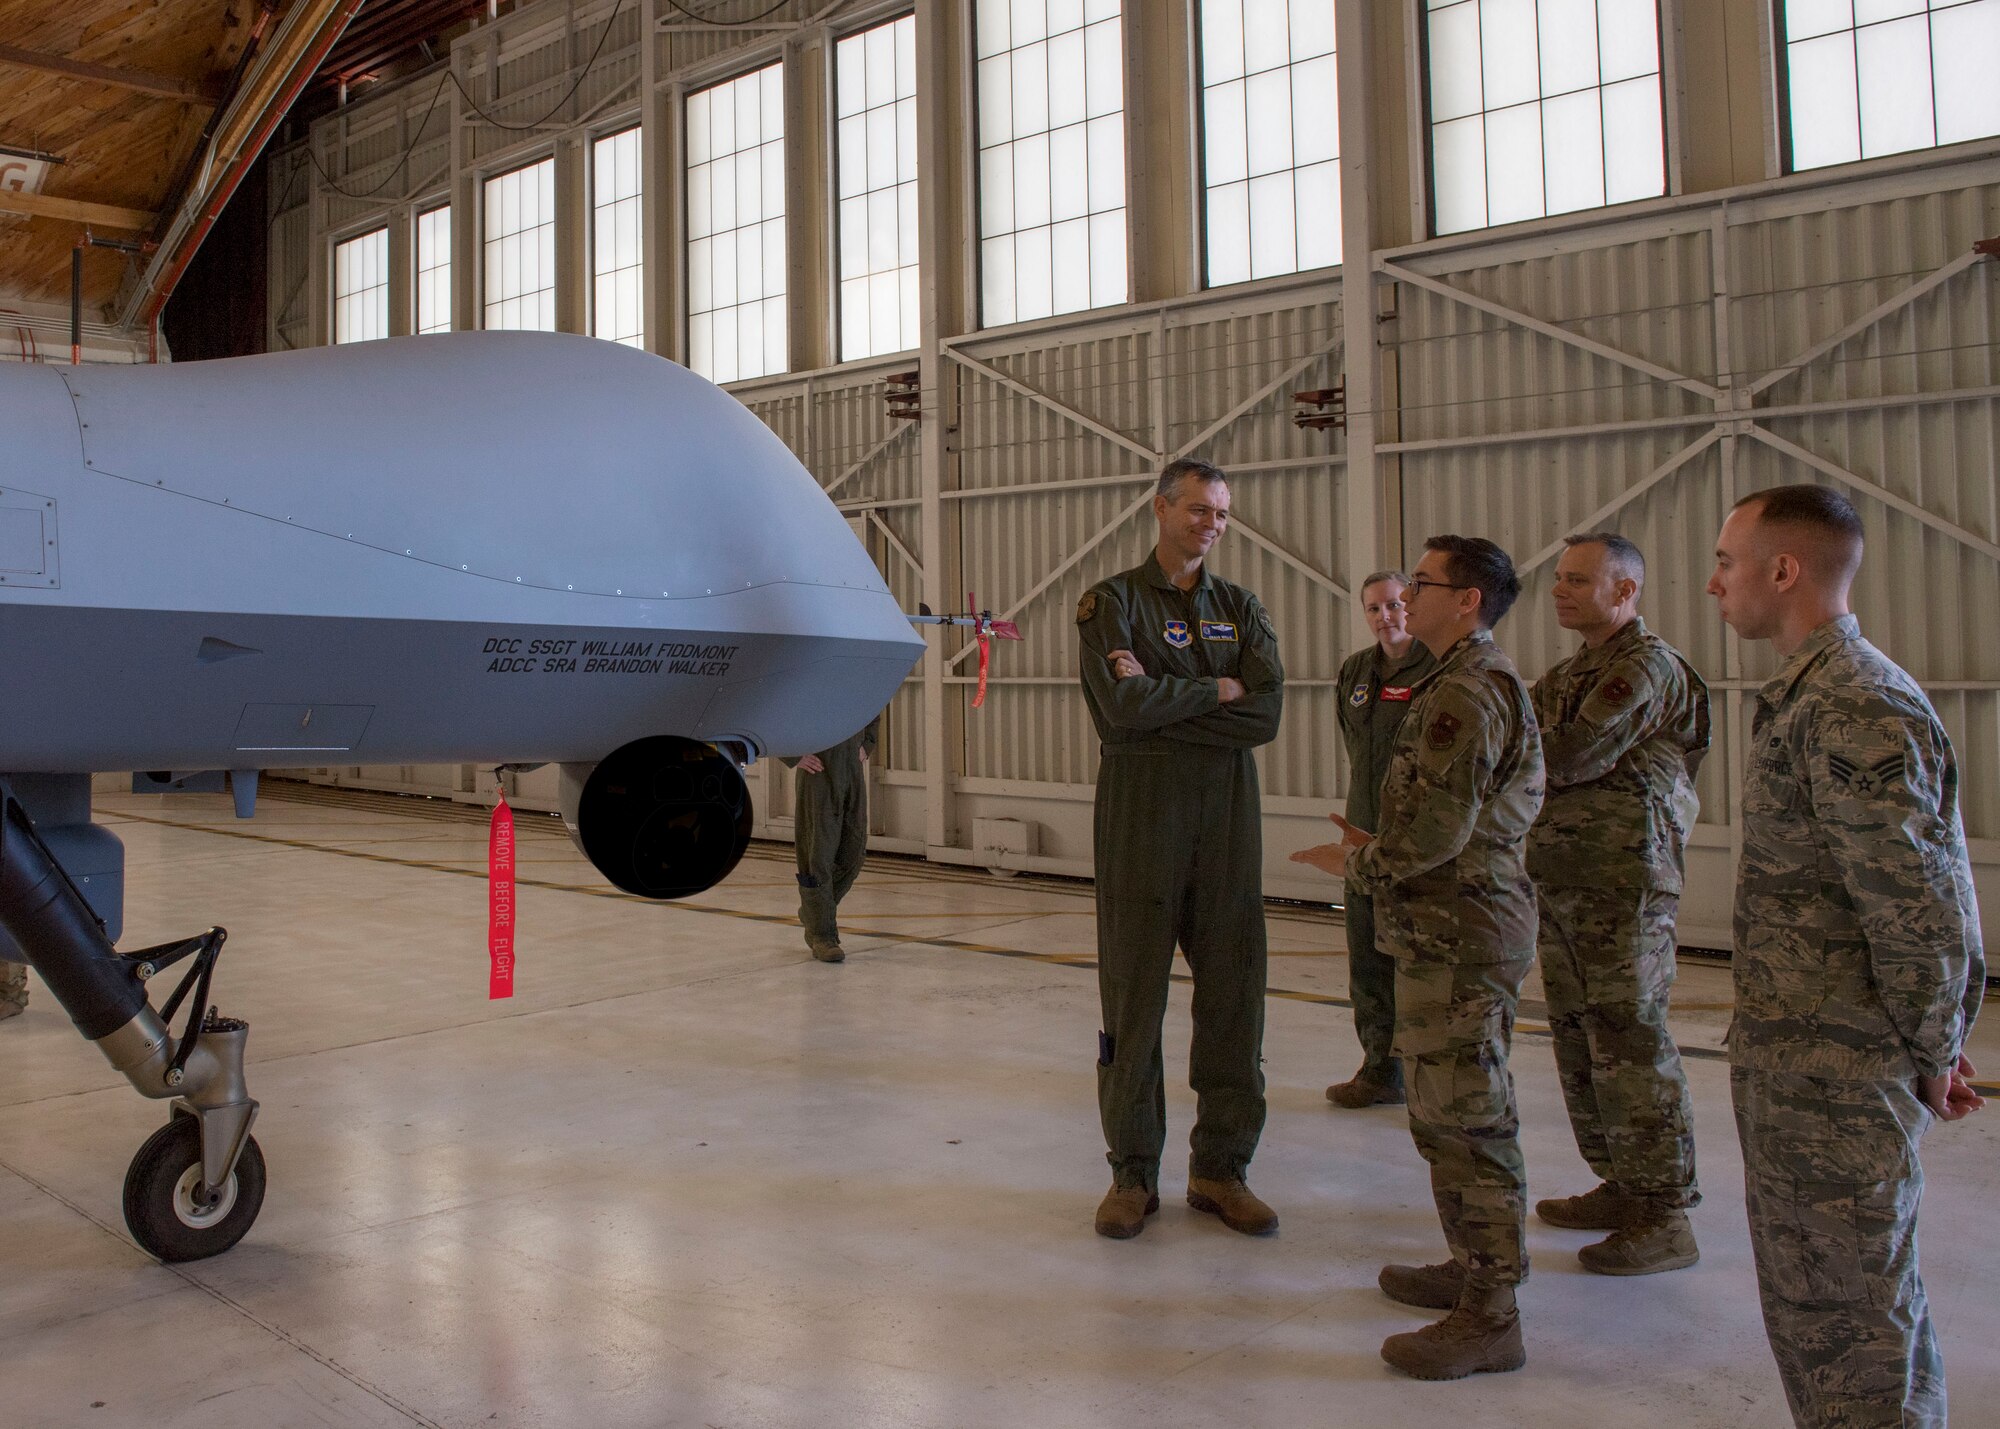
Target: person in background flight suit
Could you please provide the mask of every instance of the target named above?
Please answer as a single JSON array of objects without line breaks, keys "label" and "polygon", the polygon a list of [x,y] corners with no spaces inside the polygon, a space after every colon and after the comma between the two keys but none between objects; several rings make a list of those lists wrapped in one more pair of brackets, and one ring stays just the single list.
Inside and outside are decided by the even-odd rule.
[{"label": "person in background flight suit", "polygon": [[844,961],[836,917],[837,906],[851,888],[865,862],[868,830],[866,767],[877,745],[879,716],[858,733],[824,751],[783,761],[795,769],[795,845],[800,893],[800,921],[813,958],[826,964]]},{"label": "person in background flight suit", "polygon": [[1205,559],[1226,528],[1231,496],[1223,471],[1205,462],[1181,458],[1163,469],[1152,505],[1158,528],[1156,548],[1139,567],[1093,585],[1076,608],[1084,698],[1102,743],[1094,812],[1094,856],[1102,1026],[1098,1063],[1099,1104],[1114,1182],[1094,1218],[1097,1233],[1122,1240],[1137,1235],[1158,1205],[1158,1171],[1166,1136],[1161,1035],[1174,950],[1179,944],[1193,977],[1193,1030],[1189,1079],[1198,1100],[1187,1182],[1187,1203],[1247,1235],[1275,1233],[1279,1218],[1244,1181],[1267,1114],[1261,1061],[1267,953],[1262,891],[1261,800],[1253,749],[1274,739],[1281,717],[1283,677],[1275,632],[1257,596],[1208,572]]},{"label": "person in background flight suit", "polygon": [[1430,1166],[1434,1197],[1452,1259],[1440,1266],[1385,1266],[1378,1283],[1398,1303],[1450,1311],[1443,1320],[1385,1340],[1382,1358],[1412,1377],[1435,1380],[1517,1369],[1525,1363],[1515,1291],[1529,1270],[1524,1240],[1526,1176],[1508,1057],[1519,991],[1534,957],[1535,899],[1525,866],[1525,841],[1544,798],[1540,743],[1526,687],[1490,632],[1518,597],[1521,583],[1507,554],[1482,537],[1431,537],[1404,596],[1408,629],[1438,656],[1438,667],[1418,683],[1382,792],[1379,830],[1371,834],[1334,815],[1343,840],[1291,855],[1374,895],[1382,945],[1396,958],[1396,1053],[1404,1060],[1412,1138]]},{"label": "person in background flight suit", "polygon": [[[1340,698],[1338,717],[1348,759],[1349,781],[1345,817],[1358,828],[1377,828],[1380,790],[1416,681],[1436,666],[1435,657],[1406,630],[1403,595],[1409,578],[1401,571],[1385,570],[1369,575],[1360,588],[1360,598],[1374,643],[1352,653],[1341,666],[1335,686]],[[1357,1036],[1363,1050],[1363,1064],[1349,1081],[1327,1087],[1325,1095],[1334,1105],[1352,1110],[1374,1105],[1400,1105],[1405,1101],[1403,1071],[1391,1050],[1395,1021],[1395,960],[1377,947],[1372,897],[1352,886],[1342,893],[1349,966],[1349,991]]]},{"label": "person in background flight suit", "polygon": [[1669,997],[1676,973],[1676,921],[1688,839],[1699,807],[1693,776],[1711,740],[1705,684],[1678,651],[1647,629],[1636,609],[1646,574],[1643,553],[1622,535],[1601,532],[1567,538],[1556,568],[1553,596],[1559,625],[1583,635],[1584,647],[1538,679],[1531,691],[1542,736],[1548,795],[1529,839],[1528,865],[1540,901],[1539,954],[1560,1082],[1578,1148],[1602,1184],[1584,1194],[1537,1202],[1537,1216],[1554,1226],[1612,1232],[1577,1252],[1584,1268],[1607,1275],[1644,1275],[1690,1266],[1700,1258],[1686,1212],[1699,1202],[1691,1101],[1678,1049],[1668,1028]]},{"label": "person in background flight suit", "polygon": [[1848,596],[1863,555],[1863,527],[1851,503],[1828,487],[1777,486],[1740,500],[1722,524],[1709,586],[1722,618],[1746,641],[1768,641],[1783,663],[1758,692],[1745,771],[1732,964],[1736,1009],[1728,1039],[1732,1096],[1745,1165],[1746,1202],[1766,1330],[1795,1421],[1812,1429],[1866,1429],[1946,1425],[1946,1382],[1917,1261],[1917,1216],[1923,1181],[1918,1145],[1931,1119],[1957,1120],[1982,1106],[1963,1047],[1982,1000],[1985,969],[1979,919],[1957,798],[1958,770],[1953,747],[1917,683],[1860,635]]}]

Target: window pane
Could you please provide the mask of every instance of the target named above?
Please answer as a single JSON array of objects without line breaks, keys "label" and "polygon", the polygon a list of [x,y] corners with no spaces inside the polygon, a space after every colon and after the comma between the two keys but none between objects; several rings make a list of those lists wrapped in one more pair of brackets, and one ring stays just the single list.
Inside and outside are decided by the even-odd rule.
[{"label": "window pane", "polygon": [[451,207],[447,204],[418,214],[416,226],[417,302],[416,331],[421,334],[451,331],[452,321],[452,278]]},{"label": "window pane", "polygon": [[1790,138],[1793,168],[1803,170],[1860,158],[1859,112],[1852,33],[1843,32],[1788,45],[1787,61],[1790,108]]},{"label": "window pane", "polygon": [[554,240],[553,159],[549,159],[487,180],[485,185],[487,225],[484,235],[486,289],[483,295],[483,325],[488,329],[554,330]]},{"label": "window pane", "polygon": [[1441,234],[1662,195],[1666,173],[1659,65],[1657,0],[1452,0],[1425,11],[1430,59],[1432,178],[1435,230]]},{"label": "window pane", "polygon": [[[978,106],[982,319],[989,326],[1124,300],[1124,177],[1120,8],[1115,0],[974,0],[980,52]],[[1118,235],[1116,263],[1097,250],[1114,230]],[[891,331],[899,336],[913,319],[900,311]],[[1103,296],[1116,278],[1117,297]]]},{"label": "window pane", "polygon": [[[782,61],[692,95],[686,102],[690,162],[685,178],[688,194],[689,354],[693,369],[719,384],[785,370],[789,364],[783,317],[787,289],[783,134],[784,79]],[[847,127],[866,118],[841,118],[842,192],[855,176]],[[696,164],[693,140],[698,110],[709,116],[704,164]],[[846,204],[841,206],[842,229],[852,220]],[[696,199],[706,182],[706,205]],[[866,175],[865,149],[858,168]]]},{"label": "window pane", "polygon": [[641,192],[637,158],[642,135],[636,127],[596,140],[593,145],[592,241],[593,265],[592,335],[639,348],[644,346],[644,325],[641,305],[643,246],[640,238]]},{"label": "window pane", "polygon": [[1994,58],[2000,55],[2000,0],[1977,0],[1933,13],[1932,23],[1938,143],[1944,144],[2000,134],[2000,83],[1996,83]]},{"label": "window pane", "polygon": [[1932,111],[1929,29],[1928,17],[1921,15],[1857,30],[1856,36],[1857,68],[1863,156],[1869,157],[1931,146],[1936,142]]},{"label": "window pane", "polygon": [[[1331,168],[1339,153],[1338,80],[1332,5],[1321,0],[1201,0],[1207,281],[1211,286],[1339,262],[1338,205],[1325,203],[1321,174],[1306,184],[1300,176],[1307,166]],[[1337,217],[1308,236],[1304,223],[1322,224],[1328,210]],[[1308,213],[1301,200],[1308,187],[1314,196]]]},{"label": "window pane", "polygon": [[1852,0],[1787,0],[1783,10],[1787,39],[1797,41],[1852,28],[1854,21]]}]

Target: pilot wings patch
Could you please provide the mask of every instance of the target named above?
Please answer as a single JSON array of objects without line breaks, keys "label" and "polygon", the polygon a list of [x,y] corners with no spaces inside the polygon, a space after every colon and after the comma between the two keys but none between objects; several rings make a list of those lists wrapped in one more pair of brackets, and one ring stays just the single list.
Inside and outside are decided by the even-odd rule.
[{"label": "pilot wings patch", "polygon": [[1829,769],[1834,779],[1859,797],[1870,798],[1880,794],[1891,784],[1907,774],[1907,759],[1902,753],[1894,754],[1865,766],[1839,753],[1829,755]]}]

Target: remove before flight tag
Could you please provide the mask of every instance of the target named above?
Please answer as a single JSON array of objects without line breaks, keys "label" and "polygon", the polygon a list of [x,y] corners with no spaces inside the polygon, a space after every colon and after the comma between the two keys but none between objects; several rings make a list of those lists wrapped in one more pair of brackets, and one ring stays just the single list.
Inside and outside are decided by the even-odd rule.
[{"label": "remove before flight tag", "polygon": [[515,833],[511,810],[501,790],[492,814],[489,837],[489,924],[488,943],[490,967],[489,1001],[513,996],[515,912]]}]

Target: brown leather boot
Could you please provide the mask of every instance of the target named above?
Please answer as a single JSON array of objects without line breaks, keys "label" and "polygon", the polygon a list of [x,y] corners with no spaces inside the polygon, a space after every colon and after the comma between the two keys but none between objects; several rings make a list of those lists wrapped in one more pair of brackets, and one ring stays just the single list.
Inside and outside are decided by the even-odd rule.
[{"label": "brown leather boot", "polygon": [[1403,1088],[1357,1072],[1349,1081],[1326,1087],[1325,1098],[1336,1106],[1346,1109],[1359,1109],[1379,1105],[1403,1105],[1407,1099]]},{"label": "brown leather boot", "polygon": [[1452,1312],[1440,1321],[1411,1332],[1391,1336],[1382,1343],[1381,1354],[1387,1363],[1412,1377],[1425,1380],[1451,1380],[1482,1372],[1506,1372],[1522,1368],[1526,1360],[1512,1286],[1484,1287],[1467,1284]]},{"label": "brown leather boot", "polygon": [[1648,1208],[1645,1201],[1619,1193],[1607,1183],[1602,1183],[1583,1195],[1539,1200],[1535,1207],[1536,1215],[1546,1223],[1560,1228],[1616,1230],[1626,1226]]},{"label": "brown leather boot", "polygon": [[1158,1194],[1141,1187],[1114,1185],[1100,1203],[1095,1219],[1095,1229],[1098,1234],[1111,1238],[1128,1239],[1137,1236],[1144,1228],[1145,1218],[1159,1210]]},{"label": "brown leather boot", "polygon": [[1189,1175],[1187,1203],[1199,1211],[1217,1215],[1228,1228],[1247,1235],[1266,1236],[1277,1232],[1279,1221],[1276,1212],[1250,1191],[1242,1179],[1211,1179]]},{"label": "brown leather boot", "polygon": [[814,959],[826,963],[840,963],[844,961],[844,950],[837,939],[817,939],[808,937],[807,944]]},{"label": "brown leather boot", "polygon": [[1628,1276],[1646,1275],[1684,1268],[1696,1263],[1700,1256],[1686,1213],[1678,1209],[1654,1210],[1614,1232],[1603,1241],[1584,1246],[1578,1252],[1578,1258],[1585,1268],[1598,1274]]},{"label": "brown leather boot", "polygon": [[1395,1264],[1385,1266],[1378,1276],[1378,1286],[1387,1297],[1401,1304],[1420,1308],[1450,1310],[1458,1304],[1466,1279],[1465,1268],[1454,1259],[1437,1265],[1415,1266]]}]

